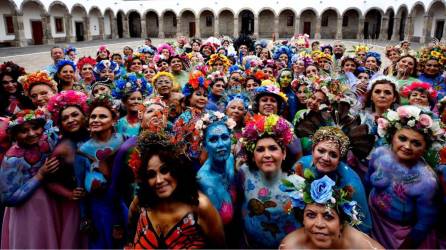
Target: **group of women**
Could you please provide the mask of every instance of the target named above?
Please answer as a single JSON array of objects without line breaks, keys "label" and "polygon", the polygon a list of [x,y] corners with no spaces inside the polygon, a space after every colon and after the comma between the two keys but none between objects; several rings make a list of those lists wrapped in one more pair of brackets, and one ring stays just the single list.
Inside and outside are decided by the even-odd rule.
[{"label": "group of women", "polygon": [[28,72],[12,61],[0,65],[0,194],[3,218],[1,240],[2,248],[336,248],[446,248],[446,231],[442,210],[446,205],[446,145],[444,127],[446,123],[446,84],[445,80],[446,44],[429,44],[417,52],[410,50],[407,41],[386,48],[384,57],[364,43],[348,51],[340,40],[322,46],[315,40],[311,45],[307,35],[298,34],[284,41],[253,41],[250,37],[195,39],[180,38],[175,42],[133,49],[126,46],[122,53],[109,51],[105,45],[100,47],[95,58],[88,56],[77,58],[76,49],[68,47],[65,59],[57,60],[53,71]]}]

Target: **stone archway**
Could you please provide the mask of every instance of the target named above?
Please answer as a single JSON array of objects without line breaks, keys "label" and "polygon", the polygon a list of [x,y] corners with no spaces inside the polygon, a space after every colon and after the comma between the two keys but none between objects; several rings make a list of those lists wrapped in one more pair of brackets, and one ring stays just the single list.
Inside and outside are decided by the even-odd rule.
[{"label": "stone archway", "polygon": [[115,38],[114,37],[114,32],[117,32],[113,30],[116,28],[114,26],[114,15],[112,10],[111,9],[107,9],[104,14],[104,29],[105,37],[109,39]]},{"label": "stone archway", "polygon": [[128,14],[129,33],[130,37],[134,38],[138,38],[141,37],[141,19],[140,15],[137,11],[133,11]]},{"label": "stone archway", "polygon": [[391,40],[394,30],[395,14],[392,8],[389,8],[386,13],[389,19],[388,22],[388,27],[387,34],[383,34],[383,35],[387,35],[387,40]]},{"label": "stone archway", "polygon": [[177,19],[176,15],[173,11],[169,10],[170,11],[166,11],[163,16],[163,31],[166,39],[167,38],[174,38],[176,35]]},{"label": "stone archway", "polygon": [[125,14],[121,11],[119,11],[117,15],[117,33],[119,38],[123,38],[124,36],[124,16]]},{"label": "stone archway", "polygon": [[300,33],[305,34],[307,34],[311,37],[309,38],[314,38],[315,36],[316,29],[317,15],[312,9],[308,9],[304,11],[303,11],[300,16]]},{"label": "stone archway", "polygon": [[146,14],[147,35],[149,37],[158,37],[159,35],[159,21],[157,13],[153,11],[148,11]]},{"label": "stone archway", "polygon": [[188,10],[186,10],[181,13],[181,31],[182,35],[184,35],[188,37],[194,37],[197,33],[195,19],[195,15],[192,11]]},{"label": "stone archway", "polygon": [[222,10],[224,11],[221,11],[218,18],[219,20],[219,34],[222,35],[233,36],[234,32],[234,15],[231,11],[227,10]]},{"label": "stone archway", "polygon": [[321,38],[324,39],[334,39],[336,38],[337,26],[338,21],[337,23],[338,16],[337,12],[332,9],[327,9],[329,10],[324,11],[321,16]]},{"label": "stone archway", "polygon": [[268,9],[264,9],[266,10],[261,11],[258,16],[259,30],[259,37],[266,38],[271,38],[274,31],[274,29],[275,21],[274,23],[275,17],[274,13],[270,10]]},{"label": "stone archway", "polygon": [[213,13],[209,10],[204,10],[206,11],[201,12],[200,17],[200,23],[199,27],[200,29],[200,33],[201,37],[206,38],[214,35],[214,28],[215,18]]},{"label": "stone archway", "polygon": [[239,20],[239,22],[240,36],[241,34],[248,35],[252,35],[254,32],[254,15],[252,11],[248,10],[242,10],[244,11],[240,12],[238,20]]},{"label": "stone archway", "polygon": [[294,35],[294,31],[296,23],[295,22],[295,15],[293,11],[289,9],[284,9],[279,15],[279,37],[286,38],[288,38]]},{"label": "stone archway", "polygon": [[407,8],[404,6],[400,8],[397,14],[397,15],[400,19],[399,20],[399,28],[398,27],[399,33],[399,39],[400,41],[404,40],[405,35],[406,27],[408,12]]},{"label": "stone archway", "polygon": [[413,30],[411,31],[412,35],[412,41],[419,42],[420,42],[423,33],[424,23],[424,19],[425,11],[424,6],[420,5],[422,4],[416,4],[418,5],[414,6],[410,14],[412,18]]},{"label": "stone archway", "polygon": [[104,29],[102,19],[102,15],[99,9],[95,7],[90,10],[88,17],[89,15],[89,27],[91,38],[94,40],[100,40],[104,39]]},{"label": "stone archway", "polygon": [[364,23],[364,38],[367,39],[378,39],[380,34],[381,19],[382,17],[381,12],[376,9],[371,9],[366,13]]},{"label": "stone archway", "polygon": [[70,42],[71,28],[67,26],[71,25],[71,18],[68,17],[69,12],[66,6],[61,2],[55,2],[49,6],[49,15],[51,19],[51,26],[52,36],[55,42]]},{"label": "stone archway", "polygon": [[23,22],[24,26],[25,38],[31,40],[34,45],[44,44],[48,43],[48,39],[51,34],[47,29],[48,25],[47,19],[42,16],[47,16],[45,10],[43,6],[40,2],[32,1],[27,1],[22,3],[21,10],[23,14]]},{"label": "stone archway", "polygon": [[356,9],[351,9],[346,11],[343,15],[342,26],[342,38],[345,39],[356,39],[357,37],[359,25],[358,26],[360,18],[359,20],[360,15]]},{"label": "stone archway", "polygon": [[446,33],[446,26],[445,22],[446,18],[446,10],[445,5],[442,1],[438,1],[433,3],[429,9],[428,14],[428,19],[426,23],[425,21],[426,35],[425,42],[427,42],[431,39],[434,38],[438,40],[444,40],[446,36],[445,31]]}]

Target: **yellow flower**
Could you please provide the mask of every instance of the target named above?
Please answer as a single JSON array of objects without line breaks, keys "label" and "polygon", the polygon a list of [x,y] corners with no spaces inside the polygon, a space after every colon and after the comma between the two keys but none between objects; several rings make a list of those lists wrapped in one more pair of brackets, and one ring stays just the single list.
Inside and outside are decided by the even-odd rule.
[{"label": "yellow flower", "polygon": [[431,51],[431,56],[436,57],[434,58],[438,58],[442,55],[438,52],[436,51]]},{"label": "yellow flower", "polygon": [[265,131],[268,132],[272,132],[272,127],[276,124],[279,119],[279,116],[277,115],[270,115],[266,118],[265,123]]}]

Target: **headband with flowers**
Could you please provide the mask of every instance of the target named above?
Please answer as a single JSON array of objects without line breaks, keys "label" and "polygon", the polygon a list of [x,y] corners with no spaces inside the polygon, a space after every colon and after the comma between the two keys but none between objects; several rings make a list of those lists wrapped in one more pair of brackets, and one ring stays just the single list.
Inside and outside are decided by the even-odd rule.
[{"label": "headband with flowers", "polygon": [[0,65],[0,76],[8,75],[12,77],[16,81],[18,77],[26,74],[25,69],[23,68],[11,61],[7,61]]},{"label": "headband with flowers", "polygon": [[57,92],[57,83],[50,77],[46,71],[40,71],[32,73],[20,77],[18,78],[18,82],[22,84],[25,94],[25,95],[29,96],[29,92],[31,88],[35,85],[40,84],[44,84],[48,86],[55,92]]},{"label": "headband with flowers", "polygon": [[279,116],[274,114],[267,116],[260,115],[256,114],[246,123],[245,127],[242,132],[242,136],[240,140],[246,150],[250,152],[254,151],[256,144],[258,140],[265,136],[270,136],[275,139],[278,144],[284,147],[291,143],[294,134],[293,129],[288,121],[283,118]]},{"label": "headband with flowers", "polygon": [[71,45],[70,45],[66,48],[64,48],[64,54],[67,55],[71,52],[75,52],[73,53],[77,54],[77,49]]},{"label": "headband with flowers", "polygon": [[218,53],[216,54],[212,54],[210,57],[209,62],[208,60],[208,65],[213,66],[217,61],[221,61],[223,64],[225,72],[231,65],[231,63],[229,59],[224,55],[219,53]]},{"label": "headband with flowers", "polygon": [[323,53],[318,53],[316,57],[316,61],[318,61],[318,62],[323,59],[326,59],[331,62],[332,60],[332,56],[329,54],[324,53],[322,52]]},{"label": "headband with flowers", "polygon": [[57,125],[61,111],[70,106],[75,106],[79,107],[81,111],[85,114],[88,112],[88,107],[87,102],[88,98],[87,95],[79,91],[70,90],[66,91],[63,91],[56,95],[51,98],[48,103],[47,108],[51,114],[51,118]]},{"label": "headband with flowers", "polygon": [[426,82],[413,82],[412,84],[405,86],[401,92],[400,91],[401,96],[406,97],[408,97],[412,91],[419,89],[423,89],[425,91],[429,94],[429,99],[434,100],[436,100],[438,92],[428,83]]},{"label": "headband with flowers", "polygon": [[84,65],[89,64],[93,67],[97,64],[96,60],[91,57],[83,57],[81,58],[80,58],[77,65],[77,69],[80,71],[81,71]]},{"label": "headband with flowers", "polygon": [[437,45],[427,48],[423,48],[419,54],[420,62],[423,66],[428,60],[436,60],[438,61],[440,65],[445,66],[446,64],[446,45],[442,45],[438,44]]},{"label": "headband with flowers", "polygon": [[353,48],[354,53],[356,54],[360,52],[364,52],[367,53],[370,49],[367,45],[363,44],[358,44],[360,45],[354,45],[352,46]]},{"label": "headband with flowers", "polygon": [[59,60],[58,62],[57,60],[56,66],[58,73],[64,66],[69,65],[73,68],[73,71],[77,70],[76,69],[76,65],[73,61],[69,60]]},{"label": "headband with flowers", "polygon": [[290,42],[295,45],[304,45],[306,49],[310,47],[310,42],[309,35],[307,34],[298,34],[292,37]]},{"label": "headband with flowers", "polygon": [[100,60],[102,61],[98,62],[94,68],[95,77],[98,79],[99,79],[99,74],[105,69],[110,69],[115,75],[119,75],[120,71],[120,67],[119,66],[116,62],[108,60]]},{"label": "headband with flowers", "polygon": [[399,54],[401,53],[401,52],[398,47],[390,45],[388,46],[386,46],[385,51],[386,51],[385,53],[386,57],[388,57],[390,52],[393,51],[394,51]]},{"label": "headband with flowers", "polygon": [[215,82],[217,80],[222,79],[225,83],[227,82],[227,78],[225,74],[222,72],[218,71],[214,71],[207,75],[207,80],[208,78],[211,82]]},{"label": "headband with flowers", "polygon": [[155,53],[155,51],[150,47],[146,45],[142,46],[138,48],[138,52],[142,54],[148,53],[152,55],[156,54]]},{"label": "headband with flowers", "polygon": [[379,67],[381,64],[381,55],[378,53],[373,51],[369,51],[368,53],[367,51],[366,58],[367,61],[367,58],[372,57],[374,57],[376,60]]},{"label": "headband with flowers", "polygon": [[280,56],[280,55],[285,54],[288,56],[288,61],[287,63],[289,64],[293,55],[293,52],[291,50],[288,46],[279,46],[274,50],[273,57],[274,60],[278,60]]},{"label": "headband with flowers", "polygon": [[[362,213],[360,215],[360,209],[356,201],[352,200],[353,191],[351,186],[347,186],[343,188],[336,187],[336,182],[326,175],[319,179],[315,179],[314,174],[310,171],[305,171],[304,174],[305,178],[299,176],[295,174],[289,176],[281,181],[283,182],[279,187],[282,191],[287,193],[290,198],[292,208],[296,208],[300,210],[303,210],[307,204],[312,204],[314,203],[324,205],[329,208],[334,209],[339,213],[342,211],[348,218],[350,225],[355,226],[361,224]],[[292,211],[290,208],[288,212]],[[343,209],[340,211],[337,209]]]},{"label": "headband with flowers", "polygon": [[200,137],[204,138],[202,137],[204,136],[204,132],[210,125],[215,123],[220,122],[226,125],[231,132],[236,125],[236,122],[231,118],[227,117],[224,113],[217,111],[210,111],[212,112],[208,112],[203,115],[196,121],[195,125],[195,129],[199,131]]},{"label": "headband with flowers", "polygon": [[169,55],[171,56],[175,55],[175,52],[172,46],[166,43],[159,45],[157,49],[157,53],[160,54],[162,54],[162,52],[165,48],[166,49],[169,51]]},{"label": "headband with flowers", "polygon": [[11,129],[15,127],[23,124],[30,121],[36,120],[40,120],[44,122],[45,122],[46,119],[44,110],[39,109],[33,110],[29,109],[25,109],[25,110],[20,111],[13,116],[9,122],[8,127],[8,129]]},{"label": "headband with flowers", "polygon": [[173,82],[175,82],[176,79],[175,78],[170,72],[159,72],[155,74],[152,78],[152,82],[153,84],[157,82],[156,81],[162,76],[165,76],[169,78]]},{"label": "headband with flowers", "polygon": [[256,97],[259,96],[266,94],[271,94],[278,97],[279,98],[285,103],[287,102],[288,98],[282,91],[281,93],[280,87],[275,84],[270,80],[264,80],[263,82],[262,80],[261,86],[256,88],[254,91]]},{"label": "headband with flowers", "polygon": [[206,92],[207,91],[211,80],[207,80],[202,72],[198,70],[197,70],[190,72],[188,83],[184,86],[182,91],[184,96],[186,97],[191,96],[194,91],[199,89],[200,88],[204,88]]},{"label": "headband with flowers", "polygon": [[307,67],[309,65],[313,64],[313,60],[311,56],[312,55],[306,52],[307,51],[303,51],[298,54],[293,55],[293,57],[291,59],[291,63],[294,64],[300,61],[304,62],[304,66]]},{"label": "headband with flowers", "polygon": [[332,141],[339,145],[339,149],[341,156],[345,156],[347,153],[349,149],[350,143],[350,141],[348,137],[340,128],[333,126],[327,126],[323,127],[320,127],[315,133],[312,137],[313,146],[323,141]]},{"label": "headband with flowers", "polygon": [[228,107],[232,102],[238,101],[240,101],[242,102],[245,109],[246,110],[248,110],[250,104],[250,100],[248,96],[244,93],[243,92],[241,93],[236,93],[227,95],[225,101],[226,105],[224,106]]},{"label": "headband with flowers", "polygon": [[377,122],[378,126],[378,135],[386,138],[390,143],[392,134],[391,131],[400,129],[405,128],[413,129],[429,137],[434,141],[440,140],[443,135],[445,131],[441,128],[438,120],[432,119],[431,115],[423,110],[416,106],[408,105],[398,107],[395,111],[389,109],[386,113],[384,113],[382,118],[378,118]]},{"label": "headband with flowers", "polygon": [[112,96],[116,98],[121,99],[129,95],[134,92],[138,91],[141,92],[141,93],[143,97],[148,96],[152,93],[153,89],[151,85],[147,83],[146,79],[143,77],[138,77],[137,74],[136,74],[132,72],[125,75],[116,81],[115,87],[112,91]]},{"label": "headband with flowers", "polygon": [[107,52],[109,54],[110,53],[109,50],[108,50],[106,45],[103,45],[99,46],[99,47],[97,51],[98,52]]},{"label": "headband with flowers", "polygon": [[165,102],[163,101],[161,97],[157,96],[158,97],[153,97],[146,99],[143,103],[144,107],[146,107],[146,108],[152,105],[158,105],[164,108],[167,108],[167,106]]}]

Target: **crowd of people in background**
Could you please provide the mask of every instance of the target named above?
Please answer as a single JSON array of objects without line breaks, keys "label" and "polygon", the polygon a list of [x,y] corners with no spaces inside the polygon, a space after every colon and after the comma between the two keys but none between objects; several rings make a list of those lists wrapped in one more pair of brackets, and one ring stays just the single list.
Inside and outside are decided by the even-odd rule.
[{"label": "crowd of people in background", "polygon": [[446,206],[446,81],[446,45],[434,41],[415,52],[407,41],[386,48],[383,55],[367,44],[356,44],[348,51],[342,40],[324,44],[310,40],[307,34],[297,34],[286,40],[254,40],[248,36],[233,38],[224,36],[205,39],[179,37],[174,41],[154,46],[149,38],[138,48],[124,47],[122,51],[110,51],[105,44],[99,47],[96,54],[78,58],[76,47],[53,47],[50,52],[53,64],[33,73],[11,61],[0,64],[0,194],[3,220],[0,246],[7,249],[40,248],[176,248],[325,248],[340,249],[363,248],[446,248],[445,214],[441,212]]}]

